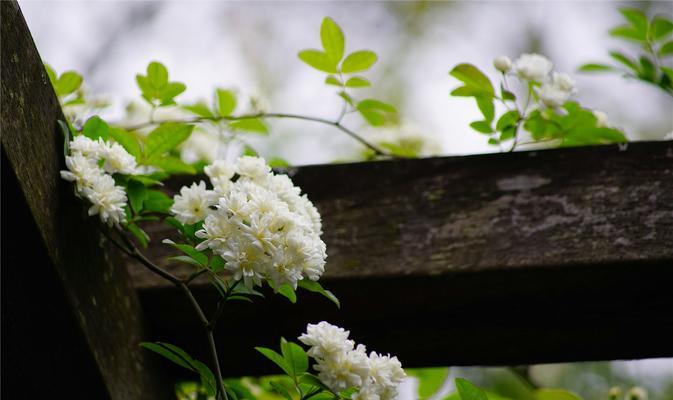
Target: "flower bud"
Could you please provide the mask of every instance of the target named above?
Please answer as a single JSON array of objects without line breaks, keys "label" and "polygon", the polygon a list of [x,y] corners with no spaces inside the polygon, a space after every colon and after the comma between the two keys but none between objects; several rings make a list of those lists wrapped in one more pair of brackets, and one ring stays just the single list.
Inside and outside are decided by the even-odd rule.
[{"label": "flower bud", "polygon": [[511,60],[509,57],[505,56],[500,56],[496,58],[495,58],[493,62],[494,67],[499,71],[503,73],[506,73],[510,71],[513,65]]}]

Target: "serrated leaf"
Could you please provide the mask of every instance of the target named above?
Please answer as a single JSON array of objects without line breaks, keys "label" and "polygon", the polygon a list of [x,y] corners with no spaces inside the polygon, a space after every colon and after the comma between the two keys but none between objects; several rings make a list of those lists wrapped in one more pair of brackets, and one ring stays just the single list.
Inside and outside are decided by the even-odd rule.
[{"label": "serrated leaf", "polygon": [[340,308],[340,302],[336,296],[330,291],[323,288],[319,282],[308,279],[303,279],[298,281],[298,286],[306,290],[313,292],[318,293],[322,295],[334,303]]},{"label": "serrated leaf", "polygon": [[97,116],[93,116],[86,121],[82,129],[82,134],[90,139],[97,140],[98,138],[102,138],[107,141],[109,138],[109,125],[103,120]]},{"label": "serrated leaf", "polygon": [[465,379],[461,378],[456,378],[455,383],[458,392],[460,396],[461,400],[488,400],[488,397],[484,391],[474,385],[470,382]]},{"label": "serrated leaf", "polygon": [[224,89],[216,89],[217,106],[218,112],[220,116],[228,116],[232,114],[235,109],[237,105],[236,95],[233,91]]},{"label": "serrated leaf", "polygon": [[367,50],[361,50],[352,53],[348,55],[341,65],[341,69],[342,73],[352,73],[364,71],[369,69],[376,63],[377,59],[377,55],[373,51]]},{"label": "serrated leaf", "polygon": [[258,118],[252,118],[248,119],[243,119],[235,121],[230,122],[229,127],[234,130],[243,131],[267,135],[268,133],[268,128],[262,120]]},{"label": "serrated leaf", "polygon": [[298,345],[292,342],[289,342],[284,339],[281,339],[281,352],[290,371],[290,376],[294,378],[308,370],[308,357],[305,351]]},{"label": "serrated leaf", "polygon": [[346,87],[356,88],[367,87],[371,86],[371,83],[366,79],[362,77],[355,76],[348,79],[345,84]]},{"label": "serrated leaf", "polygon": [[194,126],[181,123],[166,122],[162,124],[151,132],[148,136],[145,144],[144,155],[144,159],[149,162],[153,162],[169,151],[173,149],[186,140],[190,136]]},{"label": "serrated leaf", "polygon": [[204,118],[211,119],[215,118],[215,116],[205,103],[199,102],[191,105],[182,106],[182,108],[200,117]]},{"label": "serrated leaf", "polygon": [[[464,63],[456,66],[450,71],[450,75],[463,82],[468,89],[476,94],[474,95],[494,97],[494,90],[490,81],[486,75],[481,72],[478,68],[471,64]],[[452,95],[457,96],[467,94],[453,94],[457,91],[455,89]]]},{"label": "serrated leaf", "polygon": [[136,136],[128,132],[121,128],[115,127],[111,127],[108,131],[109,135],[113,140],[121,145],[128,153],[132,155],[137,159],[139,159],[141,154],[141,148]]},{"label": "serrated leaf", "polygon": [[337,62],[331,59],[327,54],[319,50],[309,49],[298,52],[298,58],[308,65],[320,71],[330,73],[337,73]]},{"label": "serrated leaf", "polygon": [[343,58],[345,43],[344,35],[340,27],[334,20],[329,17],[325,17],[322,21],[320,33],[322,46],[325,52],[334,63],[338,63]]},{"label": "serrated leaf", "polygon": [[291,370],[283,356],[271,349],[263,347],[255,347],[255,349],[278,366],[286,373],[289,375],[291,374]]}]

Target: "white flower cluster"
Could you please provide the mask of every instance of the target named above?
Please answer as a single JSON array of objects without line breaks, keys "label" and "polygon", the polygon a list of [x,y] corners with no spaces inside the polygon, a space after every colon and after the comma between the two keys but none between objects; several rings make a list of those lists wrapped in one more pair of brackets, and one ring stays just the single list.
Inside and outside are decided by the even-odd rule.
[{"label": "white flower cluster", "polygon": [[92,204],[88,211],[89,215],[99,215],[101,221],[111,226],[118,225],[126,220],[124,208],[127,201],[126,193],[123,187],[117,186],[111,174],[117,173],[127,175],[136,173],[137,167],[135,158],[131,155],[119,144],[107,142],[100,138],[96,141],[80,134],[69,143],[70,155],[66,157],[66,165],[68,169],[60,172],[63,179],[75,182],[77,195],[88,200]]},{"label": "white flower cluster", "polygon": [[569,100],[577,91],[575,82],[569,75],[564,73],[552,72],[553,64],[550,60],[543,56],[536,54],[522,54],[517,60],[513,62],[506,56],[499,56],[494,61],[494,65],[496,69],[505,74],[513,71],[521,80],[529,82],[535,82],[541,85],[535,89],[537,95],[542,103],[548,107],[559,107]]},{"label": "white flower cluster", "polygon": [[204,168],[214,189],[207,190],[204,182],[183,188],[174,198],[174,204],[171,211],[181,223],[192,224],[203,221],[203,228],[195,234],[204,240],[195,248],[199,250],[210,249],[225,260],[225,268],[233,273],[235,280],[243,279],[246,286],[261,285],[264,278],[277,288],[286,283],[296,289],[298,281],[305,278],[317,281],[324,271],[326,247],[320,236],[322,232],[321,218],[317,210],[305,195],[300,195],[300,191],[286,175],[274,175],[263,159],[254,157],[240,157],[233,165],[220,160]]},{"label": "white flower cluster", "polygon": [[397,387],[406,376],[398,359],[389,355],[382,355],[372,352],[368,356],[364,345],[360,344],[356,346],[354,341],[348,339],[349,331],[323,321],[319,323],[307,325],[307,332],[300,336],[299,340],[310,347],[307,354],[316,360],[315,370],[319,372],[319,379],[332,390],[337,392],[354,387],[359,391],[353,395],[353,400],[391,400],[397,398]]}]

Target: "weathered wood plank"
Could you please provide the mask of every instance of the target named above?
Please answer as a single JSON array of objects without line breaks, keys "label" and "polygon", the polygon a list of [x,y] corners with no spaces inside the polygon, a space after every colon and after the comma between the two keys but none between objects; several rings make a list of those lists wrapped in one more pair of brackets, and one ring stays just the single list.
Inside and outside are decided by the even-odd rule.
[{"label": "weathered wood plank", "polygon": [[[448,364],[501,364],[665,356],[673,356],[673,245],[673,142],[632,143],[623,151],[611,146],[487,155],[302,167],[288,171],[319,208],[322,215],[329,258],[324,282],[343,300],[343,310],[337,313],[318,299],[291,307],[279,303],[237,306],[231,311],[232,323],[257,327],[256,333],[226,330],[219,336],[223,343],[237,343],[223,362],[232,372],[255,372],[261,368],[250,348],[254,345],[273,342],[280,333],[289,336],[299,333],[306,322],[322,317],[342,321],[373,348],[397,353],[413,365]],[[153,327],[167,335],[190,341],[194,323],[169,287],[131,266],[145,308],[151,311]],[[168,249],[157,243],[149,250],[154,259],[163,259]],[[163,322],[160,309],[168,309],[173,317],[169,325]],[[204,286],[201,296],[214,297],[214,292]],[[267,330],[260,315],[271,319]],[[153,227],[158,238],[166,231]]]},{"label": "weathered wood plank", "polygon": [[[3,363],[14,368],[3,368],[3,390],[8,384],[19,391],[21,383],[46,386],[42,388],[24,387],[29,392],[46,393],[50,383],[69,374],[70,395],[80,398],[84,393],[71,393],[78,387],[79,371],[82,377],[96,380],[81,385],[89,387],[99,384],[96,398],[126,399],[135,398],[168,398],[171,390],[159,369],[151,369],[154,359],[140,349],[137,344],[146,336],[143,313],[126,270],[115,255],[103,246],[96,220],[86,217],[86,206],[74,199],[72,186],[60,179],[59,170],[63,169],[63,140],[57,128],[57,120],[64,118],[17,3],[13,1],[3,1],[1,5],[2,25],[2,83],[3,216],[10,212],[25,213],[29,218],[5,231],[5,221],[17,222],[15,217],[3,221],[3,280],[11,272],[12,282],[26,284],[26,275],[32,273],[34,279],[56,279],[42,286],[49,290],[32,292],[28,303],[3,296],[3,321],[11,321],[13,343],[5,343],[30,353],[10,352],[11,359],[6,359],[3,351]],[[51,338],[67,338],[73,358],[58,364],[56,355],[64,353],[63,343],[50,343]],[[6,247],[4,243],[14,243],[6,235],[21,239],[20,245]],[[30,343],[37,338],[35,328],[42,330],[43,343]],[[55,321],[63,322],[42,327],[41,322]],[[5,178],[15,183],[5,187]],[[57,312],[62,314],[40,315],[45,312]],[[62,370],[63,365],[77,370]]]}]

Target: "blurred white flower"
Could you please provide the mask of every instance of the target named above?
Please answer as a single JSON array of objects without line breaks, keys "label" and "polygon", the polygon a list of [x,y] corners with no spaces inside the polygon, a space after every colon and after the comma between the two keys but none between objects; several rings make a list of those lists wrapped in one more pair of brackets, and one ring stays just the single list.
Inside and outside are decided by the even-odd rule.
[{"label": "blurred white flower", "polygon": [[204,220],[206,216],[214,211],[210,208],[217,203],[218,197],[217,193],[211,190],[207,190],[204,182],[200,181],[198,184],[194,183],[189,187],[182,187],[179,195],[174,196],[174,203],[170,210],[175,216],[177,220],[184,224],[193,224]]},{"label": "blurred white flower", "polygon": [[513,65],[513,64],[510,58],[506,56],[499,56],[494,59],[493,64],[495,68],[499,71],[503,73],[507,73],[508,72],[512,69]]},{"label": "blurred white flower", "polygon": [[231,179],[235,173],[235,168],[232,164],[224,160],[216,160],[210,165],[205,167],[204,170],[205,174],[209,177],[212,184],[215,190],[223,193],[229,190],[231,183],[232,185]]},{"label": "blurred white flower", "polygon": [[543,104],[549,107],[559,107],[569,100],[571,96],[577,92],[574,80],[567,74],[554,72],[551,80],[547,80],[542,83],[541,87],[536,88],[536,92]]},{"label": "blurred white flower", "polygon": [[605,112],[598,110],[593,110],[592,112],[597,121],[596,126],[600,128],[607,127],[609,126],[609,121],[608,116]]},{"label": "blurred white flower", "polygon": [[638,386],[630,388],[626,395],[626,400],[647,400],[648,398],[648,393],[644,388]]},{"label": "blurred white flower", "polygon": [[523,54],[514,62],[514,70],[520,78],[530,81],[542,82],[550,73],[553,67],[553,63],[545,57],[537,54]]}]

